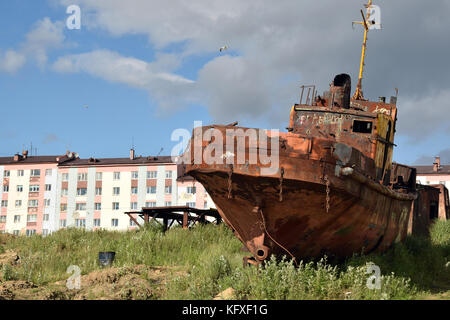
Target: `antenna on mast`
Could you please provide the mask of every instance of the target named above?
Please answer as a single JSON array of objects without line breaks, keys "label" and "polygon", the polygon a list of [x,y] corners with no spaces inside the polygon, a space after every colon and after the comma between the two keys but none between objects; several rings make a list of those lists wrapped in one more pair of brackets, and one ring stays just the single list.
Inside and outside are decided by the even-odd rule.
[{"label": "antenna on mast", "polygon": [[361,9],[361,13],[363,21],[353,21],[352,24],[361,24],[364,28],[364,36],[362,50],[360,68],[359,73],[359,77],[355,93],[354,92],[353,99],[356,100],[363,100],[364,98],[362,90],[362,79],[364,67],[365,54],[367,42],[367,37],[369,29],[374,25],[377,24],[375,20],[371,19],[372,7],[372,0],[369,0],[369,2],[365,7],[367,8],[366,17]]}]

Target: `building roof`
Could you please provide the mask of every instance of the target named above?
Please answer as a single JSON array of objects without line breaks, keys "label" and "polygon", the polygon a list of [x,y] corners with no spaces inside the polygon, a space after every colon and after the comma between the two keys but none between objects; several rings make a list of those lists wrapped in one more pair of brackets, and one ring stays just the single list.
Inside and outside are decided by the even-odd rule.
[{"label": "building roof", "polygon": [[56,159],[64,156],[58,155],[56,156],[28,156],[25,158],[20,158],[22,159],[16,161],[14,157],[0,157],[0,165],[7,165],[28,164],[49,163],[56,163],[60,162]]},{"label": "building roof", "polygon": [[157,157],[151,156],[147,157],[137,157],[133,160],[129,158],[99,158],[79,159],[79,158],[59,164],[60,167],[69,167],[92,166],[101,166],[124,165],[137,165],[154,164],[169,163],[173,163],[171,156],[159,156]]},{"label": "building roof", "polygon": [[425,165],[421,166],[416,166],[417,171],[417,175],[450,175],[450,165],[441,165],[438,171],[435,171],[433,170],[434,166],[432,165]]}]

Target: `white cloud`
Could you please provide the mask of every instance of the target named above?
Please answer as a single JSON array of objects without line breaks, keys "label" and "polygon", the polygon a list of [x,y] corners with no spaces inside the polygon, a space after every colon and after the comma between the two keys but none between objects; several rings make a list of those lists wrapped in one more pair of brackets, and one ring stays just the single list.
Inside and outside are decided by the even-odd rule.
[{"label": "white cloud", "polygon": [[128,85],[136,88],[143,89],[149,92],[150,96],[154,97],[162,108],[171,109],[175,107],[172,103],[176,101],[179,106],[184,105],[177,99],[184,99],[192,88],[195,82],[173,73],[162,71],[172,57],[165,55],[159,54],[158,59],[150,63],[131,57],[125,57],[115,52],[107,50],[97,50],[91,52],[60,57],[53,63],[52,68],[55,71],[65,73],[75,73],[84,72],[96,77],[109,81]]},{"label": "white cloud", "polygon": [[5,54],[0,54],[0,71],[4,71],[10,73],[14,73],[18,70],[24,65],[26,61],[26,56],[21,53],[13,50],[9,50],[4,53]]},{"label": "white cloud", "polygon": [[30,32],[26,36],[26,40],[23,46],[23,51],[29,56],[35,59],[40,67],[44,67],[47,62],[47,54],[48,50],[62,48],[65,38],[63,31],[64,29],[64,24],[60,21],[53,22],[48,18],[46,17],[35,24]]},{"label": "white cloud", "polygon": [[34,24],[29,33],[26,34],[25,39],[19,46],[19,49],[15,50],[11,49],[7,50],[3,56],[0,55],[0,71],[12,73],[16,72],[25,65],[28,59],[34,60],[40,68],[44,68],[47,63],[49,50],[57,49],[63,47],[65,38],[63,31],[64,29],[64,24],[59,21],[53,22],[47,17]]}]

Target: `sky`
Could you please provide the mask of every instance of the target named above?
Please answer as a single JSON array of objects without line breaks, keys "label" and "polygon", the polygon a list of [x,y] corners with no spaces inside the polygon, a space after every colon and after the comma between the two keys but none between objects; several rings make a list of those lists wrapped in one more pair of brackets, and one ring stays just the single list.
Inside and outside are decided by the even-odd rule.
[{"label": "sky", "polygon": [[[346,73],[351,74],[353,90],[357,81],[363,32],[360,25],[352,26],[352,21],[361,19],[362,0],[333,1],[329,0],[227,0],[158,1],[154,0],[17,0],[0,2],[0,156],[10,156],[32,146],[38,155],[62,154],[69,150],[79,153],[81,158],[128,157],[130,147],[135,146],[137,155],[168,155],[178,142],[170,140],[172,132],[179,127],[191,131],[196,120],[205,124],[225,124],[238,121],[240,126],[285,130],[288,125],[290,109],[299,99],[299,85],[315,84],[320,91],[326,91],[335,74]],[[364,97],[374,101],[380,96],[393,96],[398,87],[398,118],[394,161],[411,165],[431,164],[434,156],[440,155],[442,163],[450,163],[450,76],[448,58],[450,54],[450,37],[447,32],[450,13],[450,2],[443,0],[427,1],[377,0],[373,2],[380,7],[382,30],[370,30],[363,86]],[[81,28],[70,30],[65,23],[70,16],[65,10],[71,5],[79,5],[81,12]],[[220,52],[219,48],[226,45],[228,49]]]}]

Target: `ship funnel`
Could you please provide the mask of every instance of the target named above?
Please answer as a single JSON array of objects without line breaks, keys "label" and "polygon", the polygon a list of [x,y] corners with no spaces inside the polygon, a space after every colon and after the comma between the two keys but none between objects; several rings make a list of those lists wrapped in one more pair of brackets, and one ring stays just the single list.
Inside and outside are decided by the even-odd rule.
[{"label": "ship funnel", "polygon": [[330,87],[330,94],[332,98],[332,107],[335,106],[348,109],[350,106],[351,82],[351,77],[347,74],[338,74],[334,79]]}]

